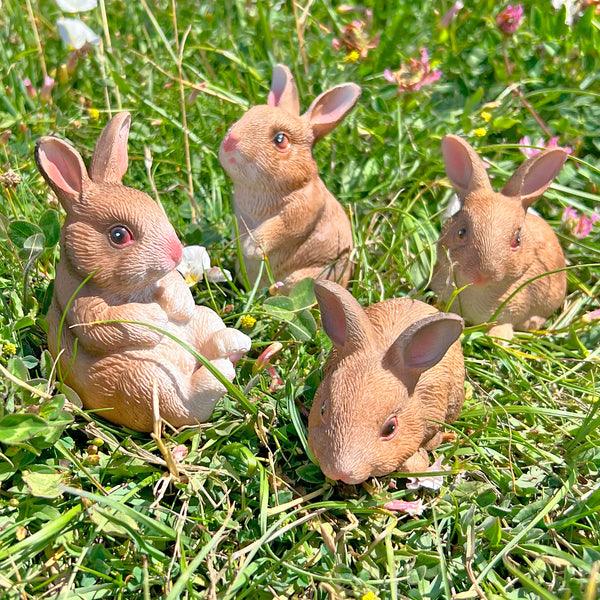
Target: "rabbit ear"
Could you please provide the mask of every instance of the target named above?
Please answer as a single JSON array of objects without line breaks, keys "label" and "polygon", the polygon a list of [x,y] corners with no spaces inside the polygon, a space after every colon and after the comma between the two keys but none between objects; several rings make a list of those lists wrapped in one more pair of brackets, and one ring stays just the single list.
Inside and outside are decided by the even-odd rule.
[{"label": "rabbit ear", "polygon": [[567,153],[561,148],[552,148],[535,155],[530,158],[522,164],[504,186],[501,193],[506,196],[519,198],[526,209],[539,197],[543,194],[560,171],[566,161]]},{"label": "rabbit ear", "polygon": [[319,305],[324,330],[340,354],[346,355],[360,349],[364,349],[374,343],[375,337],[375,331],[365,312],[356,300],[348,291],[338,284],[327,280],[319,280],[314,282],[314,292]]},{"label": "rabbit ear", "polygon": [[471,192],[477,190],[491,191],[491,185],[484,165],[476,152],[465,140],[458,136],[452,135],[446,135],[442,139],[441,143],[446,172],[461,199]]},{"label": "rabbit ear", "polygon": [[127,112],[122,112],[117,114],[110,120],[101,133],[96,143],[90,166],[90,177],[95,182],[120,183],[128,167],[127,143],[131,119],[131,115]]},{"label": "rabbit ear", "polygon": [[319,95],[313,102],[302,118],[308,121],[312,129],[315,142],[334,129],[344,118],[357,102],[361,94],[361,88],[357,85],[353,83],[347,83],[338,85]]},{"label": "rabbit ear", "polygon": [[268,105],[279,107],[294,115],[299,116],[300,112],[299,100],[297,87],[290,69],[286,66],[278,63],[273,69],[273,77],[270,91],[268,97]]},{"label": "rabbit ear", "polygon": [[58,138],[45,136],[38,140],[35,150],[35,160],[38,168],[44,178],[57,195],[65,209],[68,210],[72,203],[78,202],[84,189],[89,183],[88,174],[84,163],[80,155],[70,144]]},{"label": "rabbit ear", "polygon": [[383,365],[397,375],[406,385],[409,391],[413,390],[421,373],[437,364],[444,356],[450,347],[459,337],[464,327],[464,320],[457,315],[449,313],[437,313],[428,316],[412,324],[401,333],[388,350],[384,358]]}]

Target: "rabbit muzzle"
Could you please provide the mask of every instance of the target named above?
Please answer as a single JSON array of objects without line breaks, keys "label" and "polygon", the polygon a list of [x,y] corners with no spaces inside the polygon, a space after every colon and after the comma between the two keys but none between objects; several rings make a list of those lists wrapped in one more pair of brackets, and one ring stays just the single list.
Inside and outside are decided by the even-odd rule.
[{"label": "rabbit muzzle", "polygon": [[[221,145],[222,150],[226,153],[231,153],[236,149],[239,142],[241,138],[237,137],[231,132],[228,132]],[[229,160],[232,162],[235,162],[235,160],[232,156]]]}]

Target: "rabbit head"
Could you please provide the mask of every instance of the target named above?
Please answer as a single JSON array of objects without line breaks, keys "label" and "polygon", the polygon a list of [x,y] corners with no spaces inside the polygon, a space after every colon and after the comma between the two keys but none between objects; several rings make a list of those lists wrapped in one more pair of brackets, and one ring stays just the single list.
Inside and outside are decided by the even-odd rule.
[{"label": "rabbit head", "polygon": [[503,281],[507,284],[519,278],[527,268],[527,261],[524,257],[524,249],[537,245],[541,240],[527,239],[524,225],[528,209],[535,199],[541,196],[561,169],[566,159],[566,152],[559,148],[548,149],[533,156],[522,164],[498,193],[492,189],[484,164],[475,151],[467,142],[458,136],[448,135],[442,139],[442,149],[446,172],[458,194],[461,205],[460,210],[447,221],[442,231],[438,246],[440,252],[448,251],[453,264],[458,286],[496,284]]},{"label": "rabbit head", "polygon": [[111,119],[98,138],[88,172],[80,154],[68,143],[58,138],[46,136],[41,138],[36,145],[35,158],[39,170],[58,197],[67,214],[62,233],[62,258],[70,272],[83,279],[92,274],[91,281],[107,291],[131,293],[142,289],[161,278],[174,269],[182,258],[182,247],[173,228],[159,206],[146,193],[125,186],[120,182],[128,167],[127,141],[131,119],[129,113],[121,112]]},{"label": "rabbit head", "polygon": [[[314,288],[321,312],[323,327],[334,346],[326,365],[324,378],[315,396],[309,417],[309,444],[325,476],[348,483],[359,483],[371,476],[381,476],[396,470],[420,450],[428,422],[416,385],[421,374],[439,362],[462,332],[463,322],[459,316],[435,312],[410,324],[389,344],[385,339],[396,325],[393,316],[375,323],[348,291],[333,281],[317,281]],[[384,307],[385,302],[374,306]]]},{"label": "rabbit head", "polygon": [[230,128],[219,149],[219,158],[222,165],[235,184],[239,184],[252,189],[266,189],[272,194],[286,195],[304,186],[308,182],[318,177],[317,166],[312,155],[312,149],[315,143],[339,124],[356,103],[360,95],[360,87],[352,83],[338,85],[318,96],[305,113],[301,115],[297,88],[292,75],[288,67],[278,64],[273,68],[273,80],[267,104],[252,107]]}]

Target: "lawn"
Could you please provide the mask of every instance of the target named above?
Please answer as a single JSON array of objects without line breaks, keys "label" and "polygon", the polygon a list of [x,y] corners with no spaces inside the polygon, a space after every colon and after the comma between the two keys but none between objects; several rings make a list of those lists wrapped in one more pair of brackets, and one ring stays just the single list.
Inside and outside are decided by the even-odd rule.
[{"label": "lawn", "polygon": [[[600,224],[592,221],[600,205],[600,25],[596,2],[577,2],[574,16],[545,2],[524,1],[520,23],[498,25],[496,17],[506,5],[488,0],[474,1],[450,16],[451,1],[391,2],[350,6],[318,0],[298,4],[258,0],[105,2],[79,15],[63,12],[53,0],[1,0],[0,9],[0,359],[0,597],[9,599],[344,598],[363,599],[597,599],[600,564],[600,371]],[[166,427],[160,439],[114,426],[97,414],[83,411],[78,396],[58,380],[47,346],[45,316],[50,301],[63,212],[36,168],[32,153],[38,137],[52,133],[70,140],[88,162],[99,133],[111,115],[123,109],[132,113],[127,183],[159,199],[184,244],[206,246],[214,264],[234,272],[237,250],[232,233],[232,185],[218,161],[218,147],[228,128],[252,105],[265,103],[275,63],[287,64],[296,78],[303,110],[317,94],[341,82],[355,82],[363,88],[359,103],[341,125],[314,148],[321,176],[352,218],[356,269],[349,288],[362,305],[409,295],[434,304],[429,287],[443,212],[453,192],[444,170],[439,142],[446,133],[462,135],[485,158],[493,185],[500,188],[533,147],[555,143],[572,151],[556,181],[535,206],[558,234],[568,262],[568,295],[544,331],[518,333],[507,346],[485,334],[485,326],[467,327],[462,337],[466,366],[466,404],[434,457],[444,456],[445,474],[440,489],[409,489],[401,472],[349,487],[325,479],[307,448],[307,416],[331,343],[323,331],[310,286],[302,286],[288,300],[242,283],[200,282],[192,289],[197,303],[209,306],[253,339],[253,349],[239,362],[235,390],[220,401],[209,423],[179,431]],[[57,22],[60,17],[83,19],[99,39],[77,51],[61,39]],[[266,368],[255,360],[274,341],[282,346]],[[384,507],[393,500],[410,501],[411,513]]]}]

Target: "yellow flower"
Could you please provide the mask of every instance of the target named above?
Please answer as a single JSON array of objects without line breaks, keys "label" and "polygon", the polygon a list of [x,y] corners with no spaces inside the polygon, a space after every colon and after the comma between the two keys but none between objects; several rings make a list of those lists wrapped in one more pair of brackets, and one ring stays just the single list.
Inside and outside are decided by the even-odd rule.
[{"label": "yellow flower", "polygon": [[98,120],[100,114],[98,109],[94,108],[90,108],[88,111],[90,119],[93,120]]},{"label": "yellow flower", "polygon": [[490,112],[486,111],[482,111],[480,115],[486,124],[487,123],[490,121],[492,116]]},{"label": "yellow flower", "polygon": [[2,353],[8,356],[15,355],[16,353],[16,345],[10,342],[8,342],[2,345]]},{"label": "yellow flower", "polygon": [[371,591],[363,595],[361,600],[379,600],[377,596]]},{"label": "yellow flower", "polygon": [[250,315],[245,315],[241,317],[240,324],[243,329],[250,329],[255,325],[256,321],[256,319]]},{"label": "yellow flower", "polygon": [[356,50],[352,50],[352,51],[348,53],[344,59],[344,62],[357,62],[360,57],[360,53]]},{"label": "yellow flower", "polygon": [[486,128],[481,127],[474,130],[473,129],[473,133],[475,136],[480,138],[485,136],[487,132]]}]

